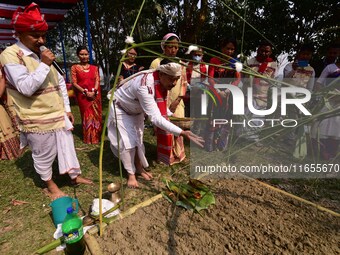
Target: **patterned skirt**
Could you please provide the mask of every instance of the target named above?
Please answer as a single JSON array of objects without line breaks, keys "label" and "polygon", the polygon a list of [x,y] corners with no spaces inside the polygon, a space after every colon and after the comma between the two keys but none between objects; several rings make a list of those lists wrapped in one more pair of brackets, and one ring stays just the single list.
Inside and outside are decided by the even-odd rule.
[{"label": "patterned skirt", "polygon": [[21,153],[20,146],[20,144],[19,133],[15,127],[14,122],[14,121],[11,117],[11,116],[6,110],[3,105],[0,105],[0,160],[9,160],[14,159],[19,157]]}]

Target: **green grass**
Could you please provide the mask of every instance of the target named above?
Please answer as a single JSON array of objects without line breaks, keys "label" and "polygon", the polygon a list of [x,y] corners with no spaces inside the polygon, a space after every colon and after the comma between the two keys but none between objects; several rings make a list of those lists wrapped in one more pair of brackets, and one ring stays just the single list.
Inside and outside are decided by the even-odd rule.
[{"label": "green grass", "polygon": [[[42,191],[43,183],[33,167],[31,153],[28,149],[21,158],[15,161],[0,161],[0,248],[1,254],[11,255],[16,254],[31,254],[36,250],[53,241],[53,234],[55,230],[51,216],[50,200]],[[94,180],[95,186],[81,185],[77,187],[70,186],[70,181],[67,176],[59,176],[56,163],[54,167],[54,179],[61,189],[70,196],[78,198],[82,214],[87,214],[94,198],[98,198],[99,186],[99,145],[87,145],[82,142],[79,110],[77,105],[72,105],[72,111],[76,120],[74,136],[77,153],[84,176]],[[165,178],[171,178],[176,181],[187,180],[189,175],[189,161],[169,167],[156,163],[156,138],[152,134],[152,129],[145,129],[145,138],[146,155],[150,164],[150,169],[155,177],[153,182],[141,182],[141,190],[125,189],[125,209],[159,193],[164,186],[160,179]],[[274,185],[313,201],[318,202],[328,199],[339,205],[340,179],[310,180],[271,179],[266,181]],[[252,146],[232,156],[229,162],[233,164],[258,164],[259,162],[276,164],[281,163],[288,163],[292,161],[292,157],[287,154],[283,154],[269,147],[259,148]],[[103,167],[103,189],[106,190],[106,185],[113,181],[117,183],[120,179],[118,160],[113,155],[110,149],[108,139],[104,144]],[[204,153],[202,157],[208,157],[216,160],[226,155],[216,152],[211,154]],[[244,147],[244,143],[240,141],[233,146],[232,151],[238,150]],[[11,200],[19,200],[27,202],[27,204],[13,205]],[[103,111],[105,116],[108,102],[104,99]],[[190,155],[187,143],[186,154]],[[58,254],[54,250],[48,254]],[[124,169],[123,176],[127,177]]]},{"label": "green grass", "polygon": [[[30,150],[27,150],[21,158],[11,161],[0,161],[0,248],[1,254],[11,255],[12,254],[31,254],[38,249],[54,240],[53,235],[55,229],[51,215],[50,198],[45,195],[42,190],[44,184],[34,169]],[[95,182],[94,186],[81,185],[77,187],[70,186],[70,181],[68,176],[59,176],[56,163],[53,167],[53,178],[61,189],[70,196],[78,198],[80,207],[80,214],[87,214],[94,198],[98,198],[99,186],[99,145],[87,145],[82,142],[82,134],[80,122],[80,113],[77,105],[72,105],[72,111],[75,117],[75,122],[74,137],[77,154],[84,177],[90,178]],[[184,164],[179,164],[173,167],[168,167],[155,164],[156,156],[156,140],[152,133],[152,129],[146,129],[145,135],[146,139],[146,151],[150,165],[155,177],[155,182],[151,183],[142,182],[140,190],[125,190],[125,208],[128,208],[142,201],[159,193],[161,188],[160,178],[167,176],[184,166]],[[103,190],[106,191],[106,186],[112,182],[119,182],[120,178],[118,161],[111,152],[108,140],[105,140],[104,146],[103,165]],[[13,205],[11,200],[18,200],[28,202],[21,205]],[[103,112],[103,117],[106,113],[107,107],[107,100],[104,99]],[[126,177],[125,169],[122,176]],[[57,253],[51,250],[50,254]],[[126,180],[124,177],[124,184]]]}]

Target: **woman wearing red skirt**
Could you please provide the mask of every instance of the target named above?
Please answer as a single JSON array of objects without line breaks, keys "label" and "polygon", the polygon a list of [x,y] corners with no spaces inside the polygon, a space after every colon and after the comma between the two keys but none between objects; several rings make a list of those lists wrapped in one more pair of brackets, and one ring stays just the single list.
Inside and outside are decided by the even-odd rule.
[{"label": "woman wearing red skirt", "polygon": [[73,65],[71,69],[72,77],[72,83],[74,87],[77,100],[80,110],[82,120],[83,138],[84,143],[91,144],[96,144],[100,142],[100,138],[102,129],[102,108],[101,101],[100,80],[98,67],[94,65],[89,65],[89,53],[86,47],[80,45],[77,49],[77,55],[81,63]]}]

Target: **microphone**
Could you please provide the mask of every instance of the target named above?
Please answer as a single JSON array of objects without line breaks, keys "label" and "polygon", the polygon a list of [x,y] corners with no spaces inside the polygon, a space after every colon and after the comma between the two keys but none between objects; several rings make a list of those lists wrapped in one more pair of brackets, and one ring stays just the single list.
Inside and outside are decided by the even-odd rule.
[{"label": "microphone", "polygon": [[[54,67],[59,73],[59,74],[64,75],[65,73],[63,69],[55,62],[57,61],[53,61],[52,64]],[[43,45],[41,46],[39,47],[41,48],[39,48],[41,52],[45,50],[47,50],[47,48]]]}]

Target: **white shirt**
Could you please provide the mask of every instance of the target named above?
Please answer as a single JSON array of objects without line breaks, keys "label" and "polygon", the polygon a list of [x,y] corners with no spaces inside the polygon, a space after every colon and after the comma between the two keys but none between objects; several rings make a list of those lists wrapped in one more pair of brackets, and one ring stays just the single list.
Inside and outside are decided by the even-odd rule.
[{"label": "white shirt", "polygon": [[[145,77],[145,73],[141,72],[136,76],[125,83],[115,91],[114,95],[115,99],[115,104],[119,106],[126,114],[133,115],[137,115],[143,113],[147,114],[151,122],[156,126],[162,129],[172,133],[176,136],[179,136],[182,131],[182,129],[167,120],[162,116],[155,100],[155,96],[154,79],[152,72],[149,72]],[[111,112],[115,111],[111,105]]]},{"label": "white shirt", "polygon": [[340,72],[339,69],[339,67],[334,63],[326,66],[323,70],[317,82],[324,85],[327,85],[327,78],[329,78],[329,80],[332,80],[328,76],[336,72]]},{"label": "white shirt", "polygon": [[[21,49],[24,54],[24,56],[28,56],[36,60],[39,64],[38,68],[33,72],[29,72],[27,68],[23,65],[19,64],[5,64],[4,68],[6,75],[6,77],[13,86],[22,94],[26,96],[31,96],[38,90],[45,80],[47,76],[50,71],[50,66],[46,65],[45,63],[41,62],[38,56],[19,41],[16,45]],[[67,90],[64,78],[58,73],[58,78],[59,86],[62,92],[65,109],[66,112],[71,112],[70,104],[67,92]]]}]

